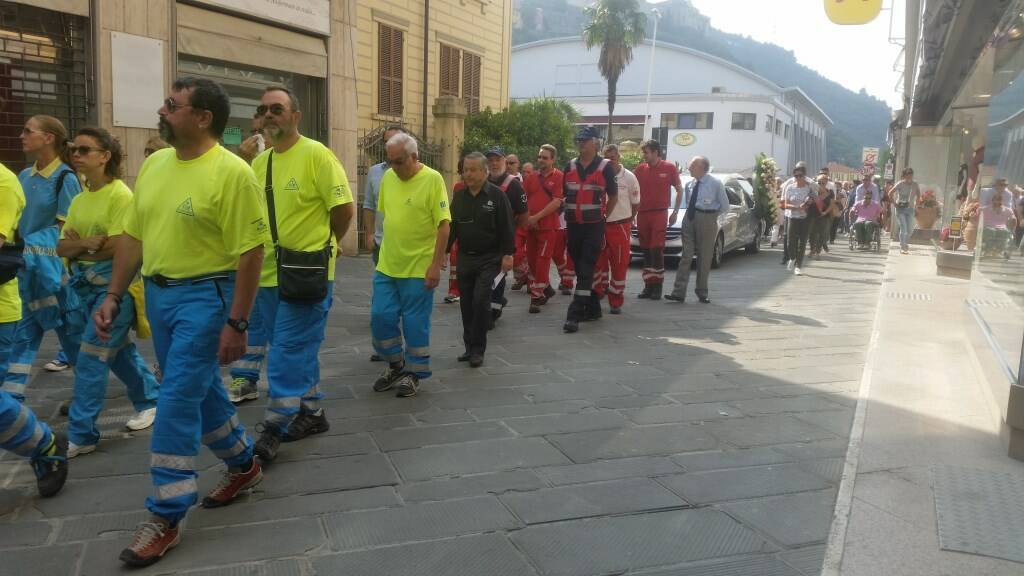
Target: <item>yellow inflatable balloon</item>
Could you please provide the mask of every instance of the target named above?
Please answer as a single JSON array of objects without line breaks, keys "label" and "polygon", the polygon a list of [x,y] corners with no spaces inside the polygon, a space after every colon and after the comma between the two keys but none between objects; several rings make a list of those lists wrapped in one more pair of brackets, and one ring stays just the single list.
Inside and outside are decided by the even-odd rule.
[{"label": "yellow inflatable balloon", "polygon": [[837,24],[844,25],[862,25],[873,21],[880,13],[882,6],[882,0],[825,0],[825,11],[830,20]]}]

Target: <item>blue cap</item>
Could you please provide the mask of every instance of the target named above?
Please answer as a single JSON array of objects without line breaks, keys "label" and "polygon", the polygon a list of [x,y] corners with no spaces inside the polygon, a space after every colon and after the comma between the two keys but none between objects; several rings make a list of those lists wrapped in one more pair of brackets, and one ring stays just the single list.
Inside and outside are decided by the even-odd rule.
[{"label": "blue cap", "polygon": [[486,150],[485,157],[496,156],[505,157],[506,155],[504,150],[501,146],[495,145]]},{"label": "blue cap", "polygon": [[597,131],[591,127],[582,127],[577,133],[575,139],[578,143],[578,141],[582,141],[599,138]]}]

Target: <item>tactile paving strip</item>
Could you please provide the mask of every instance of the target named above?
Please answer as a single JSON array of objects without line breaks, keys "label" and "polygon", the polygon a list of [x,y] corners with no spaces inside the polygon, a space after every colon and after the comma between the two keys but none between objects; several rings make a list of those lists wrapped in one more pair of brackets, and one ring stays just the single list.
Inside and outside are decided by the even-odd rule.
[{"label": "tactile paving strip", "polygon": [[994,557],[1024,563],[1024,475],[948,466],[939,466],[932,469],[935,502],[938,524],[939,544],[941,549]]}]

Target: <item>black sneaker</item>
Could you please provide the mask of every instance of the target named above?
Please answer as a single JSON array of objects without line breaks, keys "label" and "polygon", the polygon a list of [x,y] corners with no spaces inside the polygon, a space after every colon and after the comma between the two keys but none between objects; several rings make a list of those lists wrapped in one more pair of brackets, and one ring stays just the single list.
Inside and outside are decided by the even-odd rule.
[{"label": "black sneaker", "polygon": [[52,436],[51,443],[39,456],[32,458],[31,464],[37,479],[37,488],[41,497],[51,497],[57,494],[65,484],[68,473],[68,463],[67,458],[68,440],[65,432],[54,432]]},{"label": "black sneaker", "polygon": [[574,333],[578,332],[579,328],[577,320],[567,320],[563,326],[564,332],[569,333]]},{"label": "black sneaker", "polygon": [[560,291],[561,295],[567,296],[572,294],[574,288],[565,286],[561,286]]},{"label": "black sneaker", "polygon": [[404,363],[403,365],[393,369],[390,365],[386,367],[382,374],[375,382],[373,386],[373,391],[380,392],[390,390],[401,375],[404,367]]},{"label": "black sneaker", "polygon": [[372,354],[370,357],[370,361],[373,362],[381,362],[384,360],[383,357],[378,354]]},{"label": "black sneaker", "polygon": [[621,308],[619,307],[613,306],[609,308],[609,313],[613,315],[620,315],[621,313]]},{"label": "black sneaker", "polygon": [[279,429],[276,425],[264,422],[256,423],[255,429],[260,435],[254,446],[254,451],[263,463],[267,464],[271,462],[276,458],[278,450],[282,441],[282,436]]},{"label": "black sneaker", "polygon": [[457,361],[460,362],[466,362],[470,360],[471,356],[471,355],[468,351],[457,357]]},{"label": "black sneaker", "polygon": [[603,316],[600,304],[598,304],[589,307],[586,314],[586,321],[593,321],[600,320]]},{"label": "black sneaker", "polygon": [[410,397],[416,395],[418,387],[418,377],[414,374],[410,372],[404,372],[398,379],[396,383],[396,397]]},{"label": "black sneaker", "polygon": [[638,299],[650,299],[651,286],[650,284],[646,284],[643,290],[637,296]]},{"label": "black sneaker", "polygon": [[556,292],[552,287],[548,286],[546,288],[545,286],[544,294],[545,298],[549,299],[555,296]]},{"label": "black sneaker", "polygon": [[282,442],[292,442],[300,440],[314,434],[324,433],[328,431],[330,426],[325,414],[325,410],[321,408],[314,412],[303,410],[292,421],[288,426],[287,431],[282,438]]},{"label": "black sneaker", "polygon": [[470,367],[476,368],[482,366],[483,362],[483,356],[479,354],[474,354],[469,360]]},{"label": "black sneaker", "polygon": [[69,415],[71,400],[66,400],[62,401],[59,407],[59,411],[60,415],[65,417]]}]

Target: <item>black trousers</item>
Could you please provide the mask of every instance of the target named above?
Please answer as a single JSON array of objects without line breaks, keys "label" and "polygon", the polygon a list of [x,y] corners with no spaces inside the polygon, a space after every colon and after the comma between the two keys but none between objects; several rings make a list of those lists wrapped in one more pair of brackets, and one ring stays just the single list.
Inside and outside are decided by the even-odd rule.
[{"label": "black trousers", "polygon": [[788,232],[787,236],[788,256],[790,260],[795,260],[795,267],[802,267],[810,231],[811,226],[814,221],[808,217],[797,219],[792,218],[788,219]]},{"label": "black trousers", "polygon": [[600,301],[592,290],[593,279],[597,261],[600,254],[604,247],[606,224],[603,222],[584,224],[567,223],[567,249],[575,265],[576,275],[576,285],[573,299],[569,307],[567,316],[567,320],[581,321],[600,313]]},{"label": "black trousers", "polygon": [[500,269],[501,256],[497,254],[477,255],[470,255],[460,250],[458,254],[458,274],[457,281],[461,297],[460,304],[463,328],[463,338],[466,351],[471,354],[485,354],[488,328],[491,316],[492,284]]}]

